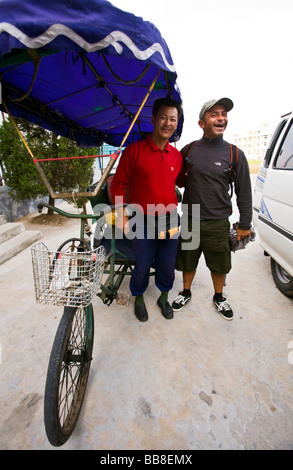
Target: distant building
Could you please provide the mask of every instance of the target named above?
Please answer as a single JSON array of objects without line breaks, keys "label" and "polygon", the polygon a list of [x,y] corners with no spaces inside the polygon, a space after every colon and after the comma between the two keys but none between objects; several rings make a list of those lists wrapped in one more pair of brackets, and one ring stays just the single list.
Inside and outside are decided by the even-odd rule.
[{"label": "distant building", "polygon": [[234,143],[242,150],[243,150],[248,160],[260,160],[264,157],[267,146],[272,136],[275,126],[275,125],[267,123],[259,125],[253,129],[243,129],[238,133],[234,135]]},{"label": "distant building", "polygon": [[[110,145],[106,143],[103,143],[103,146],[100,147],[100,155],[97,159],[95,163],[94,174],[94,181],[96,182],[98,181],[105,170],[108,164],[111,159],[111,155],[115,152],[118,151],[119,147],[115,147]],[[112,173],[115,172],[119,159],[115,162],[115,163],[111,171]],[[124,147],[120,150],[123,151]]]},{"label": "distant building", "polygon": [[105,155],[109,155],[113,154],[116,150],[117,151],[119,147],[115,147],[110,145],[106,143],[103,143],[102,150],[102,154]]}]

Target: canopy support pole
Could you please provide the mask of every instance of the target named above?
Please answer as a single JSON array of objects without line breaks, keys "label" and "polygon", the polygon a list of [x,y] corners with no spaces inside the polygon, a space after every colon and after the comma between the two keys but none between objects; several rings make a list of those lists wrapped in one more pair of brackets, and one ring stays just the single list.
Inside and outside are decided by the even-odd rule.
[{"label": "canopy support pole", "polygon": [[55,194],[44,173],[38,162],[36,160],[32,152],[24,138],[21,133],[16,123],[10,113],[3,99],[2,101],[3,105],[10,119],[17,131],[28,152],[32,158],[35,165],[47,189],[49,193],[52,198],[55,198]]}]

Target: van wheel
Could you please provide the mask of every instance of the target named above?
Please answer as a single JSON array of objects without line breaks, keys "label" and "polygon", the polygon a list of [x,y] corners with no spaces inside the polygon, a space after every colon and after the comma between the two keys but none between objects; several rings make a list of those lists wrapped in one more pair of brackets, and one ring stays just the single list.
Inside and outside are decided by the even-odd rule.
[{"label": "van wheel", "polygon": [[285,295],[289,297],[293,297],[293,280],[292,276],[290,276],[272,257],[271,260],[271,270],[274,281],[278,289]]}]

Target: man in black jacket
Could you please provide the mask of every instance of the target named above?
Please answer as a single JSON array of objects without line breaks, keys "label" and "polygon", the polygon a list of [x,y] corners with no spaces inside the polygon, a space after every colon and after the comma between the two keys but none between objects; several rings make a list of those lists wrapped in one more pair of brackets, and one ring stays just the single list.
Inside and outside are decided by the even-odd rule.
[{"label": "man in black jacket", "polygon": [[[183,272],[183,289],[173,302],[172,307],[174,311],[180,311],[191,299],[191,286],[200,256],[204,254],[206,264],[211,273],[214,289],[213,302],[220,314],[227,320],[233,320],[233,311],[222,293],[226,275],[231,270],[231,253],[229,245],[230,216],[232,209],[230,189],[231,145],[222,138],[228,123],[228,113],[233,107],[233,103],[228,97],[217,100],[213,99],[204,104],[199,115],[199,125],[203,130],[203,137],[193,145],[186,159],[184,168],[178,178],[177,185],[185,188],[183,199],[183,213],[188,220],[188,232],[194,233],[193,226],[196,224],[193,209],[198,204],[200,208],[200,239],[197,249],[192,246],[189,250],[187,240],[183,240],[182,234],[177,260],[176,269]],[[238,160],[235,172],[234,184],[239,212],[239,222],[237,230],[237,239],[246,238],[250,233],[252,214],[252,193],[248,163],[244,154],[241,150],[237,148]],[[184,156],[185,147],[181,152]]]}]

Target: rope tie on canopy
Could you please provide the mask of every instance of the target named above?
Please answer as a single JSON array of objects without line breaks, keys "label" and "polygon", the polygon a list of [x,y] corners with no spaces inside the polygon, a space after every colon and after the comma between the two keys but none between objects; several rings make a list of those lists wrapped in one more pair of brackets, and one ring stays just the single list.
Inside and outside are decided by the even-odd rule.
[{"label": "rope tie on canopy", "polygon": [[104,62],[108,69],[116,79],[120,82],[124,84],[133,84],[139,82],[147,72],[149,69],[150,68],[150,64],[147,64],[142,72],[136,79],[128,80],[129,81],[124,80],[115,73],[109,63],[105,56],[102,53],[100,54],[104,61]]},{"label": "rope tie on canopy", "polygon": [[17,98],[9,98],[12,100],[10,101],[19,102],[25,99],[30,93],[33,87],[39,68],[41,60],[41,59],[36,50],[32,49],[28,49],[27,51],[34,65],[34,71],[30,85],[28,91],[21,96]]}]

